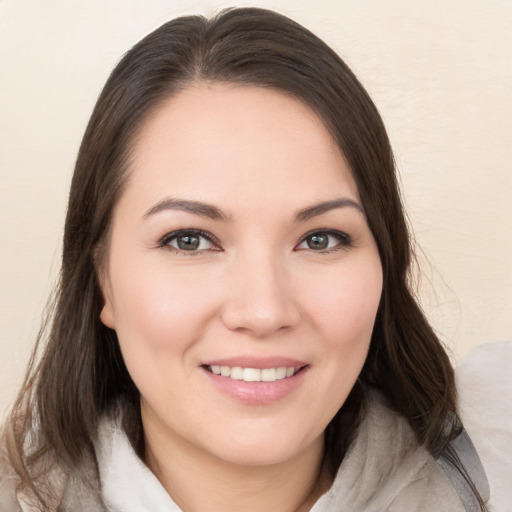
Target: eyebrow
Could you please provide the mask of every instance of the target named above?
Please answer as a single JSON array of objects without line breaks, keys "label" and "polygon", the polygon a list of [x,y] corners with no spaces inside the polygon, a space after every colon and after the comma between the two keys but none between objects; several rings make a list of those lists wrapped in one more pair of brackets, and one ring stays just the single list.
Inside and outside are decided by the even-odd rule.
[{"label": "eyebrow", "polygon": [[200,201],[187,200],[174,198],[165,198],[152,207],[145,213],[143,217],[146,218],[160,212],[168,210],[178,210],[188,212],[203,217],[209,218],[215,220],[221,220],[226,221],[230,218],[216,206]]},{"label": "eyebrow", "polygon": [[296,221],[305,221],[325,213],[334,209],[348,207],[353,208],[363,214],[364,214],[363,208],[354,200],[347,198],[340,198],[323,202],[305,208],[298,211],[295,217]]},{"label": "eyebrow", "polygon": [[[200,201],[189,200],[173,198],[165,198],[145,212],[143,217],[146,218],[163,211],[170,210],[175,210],[188,212],[199,216],[217,220],[228,221],[232,218],[214,205]],[[364,209],[355,201],[348,198],[339,198],[333,200],[325,201],[302,209],[297,212],[295,216],[295,221],[302,222],[323,214],[334,209],[348,207],[353,208],[362,213]]]}]

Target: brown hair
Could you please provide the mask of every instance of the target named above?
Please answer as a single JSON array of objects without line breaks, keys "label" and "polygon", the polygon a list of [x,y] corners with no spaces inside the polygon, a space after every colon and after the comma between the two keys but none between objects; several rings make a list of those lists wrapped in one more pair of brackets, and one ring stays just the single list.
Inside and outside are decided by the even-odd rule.
[{"label": "brown hair", "polygon": [[[369,225],[378,246],[384,277],[383,291],[367,359],[359,379],[346,402],[326,430],[326,460],[334,474],[354,436],[363,410],[365,385],[375,386],[385,394],[392,407],[406,418],[420,442],[434,455],[440,454],[451,434],[444,431],[446,417],[455,410],[456,393],[452,368],[441,343],[426,320],[411,291],[409,277],[412,251],[398,188],[392,151],[380,115],[367,93],[346,64],[326,44],[300,25],[274,12],[254,8],[229,9],[209,20],[199,16],[180,17],[163,25],[134,46],[116,66],[100,95],[83,138],[73,177],[66,220],[61,275],[47,341],[39,361],[34,356],[25,382],[10,418],[10,461],[24,484],[44,503],[44,485],[35,483],[43,472],[35,473],[39,461],[49,459],[65,471],[74,469],[85,456],[94,459],[93,443],[96,436],[99,418],[120,402],[132,417],[130,435],[135,446],[140,442],[139,395],[125,367],[114,332],[100,322],[99,315],[103,305],[95,262],[100,261],[114,208],[123,188],[131,141],[146,116],[164,100],[195,81],[217,81],[250,84],[279,90],[304,102],[323,120],[343,153],[356,181]],[[31,449],[24,449],[29,436]]]}]

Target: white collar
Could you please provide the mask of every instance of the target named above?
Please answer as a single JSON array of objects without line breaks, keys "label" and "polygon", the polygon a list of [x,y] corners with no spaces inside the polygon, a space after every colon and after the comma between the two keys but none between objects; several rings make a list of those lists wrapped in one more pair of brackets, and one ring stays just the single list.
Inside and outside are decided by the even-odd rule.
[{"label": "white collar", "polygon": [[98,460],[103,500],[109,512],[180,512],[180,508],[176,505],[159,481],[136,454],[124,431],[117,424],[118,422],[105,420],[100,426],[99,435],[99,442],[96,448]]}]

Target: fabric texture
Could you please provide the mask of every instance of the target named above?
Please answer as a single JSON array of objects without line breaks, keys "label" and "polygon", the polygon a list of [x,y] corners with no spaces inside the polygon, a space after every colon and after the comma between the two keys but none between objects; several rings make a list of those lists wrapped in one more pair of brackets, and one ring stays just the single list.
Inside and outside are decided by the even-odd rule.
[{"label": "fabric texture", "polygon": [[441,454],[437,461],[449,478],[453,486],[464,504],[466,512],[480,512],[481,508],[477,498],[465,476],[464,472],[462,472],[456,462],[460,462],[481,496],[486,503],[489,499],[489,486],[486,474],[476,450],[466,430],[462,429],[458,435],[450,441]]}]

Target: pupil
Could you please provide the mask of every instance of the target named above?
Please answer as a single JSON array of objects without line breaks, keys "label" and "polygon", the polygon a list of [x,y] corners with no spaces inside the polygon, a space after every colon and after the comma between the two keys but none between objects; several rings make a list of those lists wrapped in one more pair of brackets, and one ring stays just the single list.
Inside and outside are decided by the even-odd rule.
[{"label": "pupil", "polygon": [[183,250],[195,250],[199,247],[200,241],[198,236],[192,235],[183,235],[185,236],[178,237],[177,241],[178,243],[178,247]]},{"label": "pupil", "polygon": [[328,235],[322,234],[320,235],[313,235],[309,237],[307,243],[308,243],[308,247],[312,249],[323,249],[327,248],[328,244]]}]

